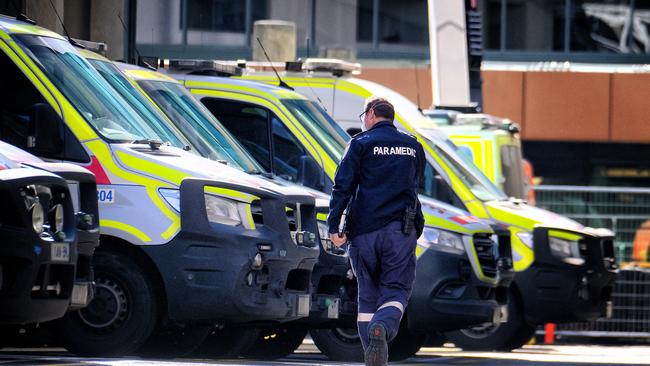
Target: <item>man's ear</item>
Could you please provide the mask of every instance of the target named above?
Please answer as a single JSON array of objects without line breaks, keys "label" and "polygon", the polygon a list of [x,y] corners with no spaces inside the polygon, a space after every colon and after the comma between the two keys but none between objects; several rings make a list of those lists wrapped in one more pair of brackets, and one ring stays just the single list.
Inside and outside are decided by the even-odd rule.
[{"label": "man's ear", "polygon": [[374,117],[375,119],[375,114],[374,109],[370,108],[372,109],[369,109],[367,113],[365,114],[369,116],[367,117],[372,120]]}]

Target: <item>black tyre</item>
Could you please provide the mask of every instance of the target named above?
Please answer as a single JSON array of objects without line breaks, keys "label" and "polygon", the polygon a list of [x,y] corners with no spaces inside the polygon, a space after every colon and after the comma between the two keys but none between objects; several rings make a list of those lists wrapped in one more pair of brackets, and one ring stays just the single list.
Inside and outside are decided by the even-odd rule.
[{"label": "black tyre", "polygon": [[445,333],[447,339],[458,347],[466,350],[489,351],[495,350],[502,351],[510,351],[521,347],[527,343],[533,336],[535,332],[535,326],[525,323],[523,308],[519,297],[515,292],[510,292],[508,307],[508,322],[493,326],[487,326],[477,327],[455,331]]},{"label": "black tyre", "polygon": [[93,260],[96,286],[95,296],[92,302],[85,308],[67,315],[53,325],[57,335],[67,350],[81,356],[104,357],[113,357],[132,354],[145,343],[154,330],[158,316],[158,308],[153,285],[142,269],[129,255],[117,252],[100,251],[95,253]]},{"label": "black tyre", "polygon": [[192,357],[213,359],[224,358],[233,358],[242,357],[257,341],[260,335],[260,330],[256,328],[245,328],[231,327],[233,328],[213,329],[200,346],[191,354]]},{"label": "black tyre", "polygon": [[331,360],[335,361],[352,362],[363,362],[364,358],[364,352],[358,334],[357,328],[334,328],[332,329],[311,329],[310,333],[316,347],[326,356]]},{"label": "black tyre", "polygon": [[294,328],[278,327],[269,329],[262,329],[259,336],[256,341],[250,349],[244,353],[244,358],[249,358],[263,360],[272,360],[285,357],[292,354],[302,343],[307,333],[307,329],[299,327]]},{"label": "black tyre", "polygon": [[164,328],[156,329],[145,343],[135,354],[142,357],[149,358],[176,358],[188,355],[200,347],[211,331],[212,326],[206,325],[187,325],[183,326],[171,325]]}]

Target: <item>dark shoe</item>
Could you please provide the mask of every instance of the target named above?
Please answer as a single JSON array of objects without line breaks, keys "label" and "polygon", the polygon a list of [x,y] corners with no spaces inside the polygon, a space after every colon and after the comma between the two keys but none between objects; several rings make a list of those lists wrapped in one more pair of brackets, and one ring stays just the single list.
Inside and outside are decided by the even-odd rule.
[{"label": "dark shoe", "polygon": [[365,362],[366,366],[383,366],[387,365],[388,359],[388,350],[386,330],[381,324],[372,324],[369,328],[369,343],[365,353]]}]

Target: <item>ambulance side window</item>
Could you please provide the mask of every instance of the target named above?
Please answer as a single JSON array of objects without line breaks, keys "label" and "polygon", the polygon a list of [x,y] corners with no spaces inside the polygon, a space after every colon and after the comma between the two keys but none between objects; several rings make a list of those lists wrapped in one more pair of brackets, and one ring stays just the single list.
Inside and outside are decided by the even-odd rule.
[{"label": "ambulance side window", "polygon": [[274,163],[275,173],[284,177],[297,182],[300,168],[301,157],[306,155],[304,150],[293,135],[277,117],[273,114],[272,121],[272,128],[274,151]]},{"label": "ambulance side window", "polygon": [[[47,104],[47,102],[37,89],[23,73],[4,52],[0,51],[0,78],[2,82],[0,86],[0,140],[16,146],[25,150],[30,151],[28,144],[28,138],[32,133],[33,125],[32,120],[36,104]],[[89,162],[90,160],[84,149],[64,123],[62,123],[63,148],[58,152],[41,153],[33,152],[39,156],[46,158],[79,162]]]},{"label": "ambulance side window", "polygon": [[418,193],[423,195],[446,203],[462,209],[466,209],[465,206],[449,185],[429,162],[425,166],[424,172],[420,177]]},{"label": "ambulance side window", "polygon": [[295,137],[274,113],[267,109],[254,104],[240,102],[228,101],[206,97],[201,100],[204,104],[215,116],[244,146],[259,163],[267,170],[292,181],[297,181],[299,177],[302,158],[307,153]]},{"label": "ambulance side window", "polygon": [[256,161],[260,163],[265,170],[271,171],[271,158],[269,116],[269,112],[262,108],[251,107],[244,103],[232,102],[211,98],[202,98],[201,101],[210,111],[223,125],[248,151]]}]

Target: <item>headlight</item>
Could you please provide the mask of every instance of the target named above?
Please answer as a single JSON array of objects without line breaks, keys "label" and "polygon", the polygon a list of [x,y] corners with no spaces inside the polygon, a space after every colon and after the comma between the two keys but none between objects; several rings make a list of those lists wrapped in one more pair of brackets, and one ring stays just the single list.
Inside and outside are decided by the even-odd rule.
[{"label": "headlight", "polygon": [[237,207],[237,203],[231,200],[207,194],[205,194],[205,201],[208,220],[213,223],[223,224],[233,226],[241,225],[242,221]]},{"label": "headlight", "polygon": [[52,210],[53,214],[52,216],[53,218],[52,227],[54,234],[63,230],[64,220],[64,212],[63,205],[59,204],[56,204]]},{"label": "headlight", "polygon": [[178,212],[180,212],[180,191],[177,189],[161,188],[160,187],[159,192],[168,204]]},{"label": "headlight", "polygon": [[533,232],[523,231],[521,232],[517,232],[516,235],[526,246],[532,249],[533,247]]},{"label": "headlight", "polygon": [[[209,222],[234,226],[242,225],[242,217],[250,216],[250,207],[247,212],[246,204],[238,204],[238,202],[209,194],[204,194],[207,216]],[[180,192],[178,189],[166,188],[160,188],[159,192],[166,202],[175,210],[180,213]],[[254,229],[254,226],[248,221],[244,221],[243,226],[248,229]]]},{"label": "headlight", "polygon": [[42,205],[38,201],[32,206],[31,215],[32,225],[33,229],[36,233],[40,235],[44,230],[43,226],[45,221],[44,212]]},{"label": "headlight", "polygon": [[450,248],[458,251],[465,252],[465,247],[461,235],[451,232],[430,227],[425,227],[422,235],[418,240],[418,244],[424,247],[435,249]]},{"label": "headlight", "polygon": [[555,256],[561,258],[580,258],[578,242],[555,237],[549,235],[549,245],[551,253]]}]

